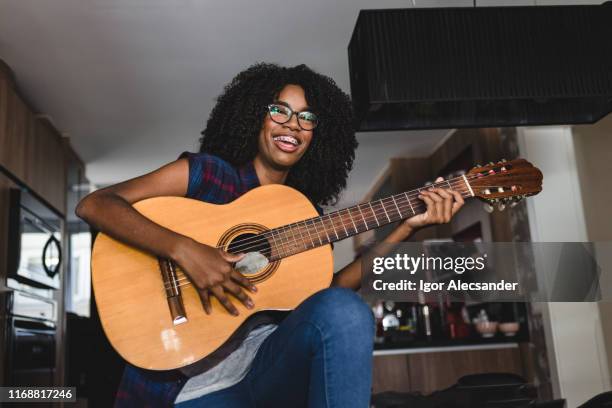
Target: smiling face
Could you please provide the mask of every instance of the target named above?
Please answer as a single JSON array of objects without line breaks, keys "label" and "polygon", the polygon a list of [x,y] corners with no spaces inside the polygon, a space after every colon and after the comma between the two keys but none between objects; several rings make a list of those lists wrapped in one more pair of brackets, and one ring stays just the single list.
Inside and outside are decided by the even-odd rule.
[{"label": "smiling face", "polygon": [[[298,123],[297,115],[294,114],[288,122],[281,124],[274,122],[268,113],[266,114],[259,134],[258,145],[259,150],[255,160],[271,170],[288,172],[291,167],[297,163],[309,147],[313,134],[312,130],[308,131],[301,129]],[[282,89],[274,103],[287,106],[295,112],[310,110],[308,106],[303,88],[298,85],[289,84]]]}]

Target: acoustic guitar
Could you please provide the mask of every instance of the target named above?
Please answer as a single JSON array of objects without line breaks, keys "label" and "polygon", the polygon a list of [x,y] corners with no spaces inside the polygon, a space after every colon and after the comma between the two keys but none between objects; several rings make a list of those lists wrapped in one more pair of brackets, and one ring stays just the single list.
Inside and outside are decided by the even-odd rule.
[{"label": "acoustic guitar", "polygon": [[[133,204],[140,213],[159,224],[202,243],[234,253],[248,254],[234,267],[258,286],[258,293],[249,293],[256,306],[251,310],[236,302],[240,316],[231,316],[215,298],[211,297],[212,314],[206,315],[199,297],[187,276],[177,265],[126,245],[102,233],[95,240],[92,257],[92,281],[99,314],[106,335],[119,354],[133,365],[152,370],[168,370],[192,365],[219,349],[247,318],[255,313],[266,310],[291,310],[312,294],[329,286],[333,276],[333,267],[331,243],[426,211],[426,205],[417,198],[419,191],[429,186],[357,205],[320,216],[307,198],[298,191],[283,185],[267,185],[253,189],[229,204],[217,205],[180,197],[155,197]],[[517,202],[521,198],[536,194],[542,190],[542,172],[525,160],[518,159],[475,167],[465,174],[432,185],[459,191],[464,198],[477,197],[500,207]]]}]

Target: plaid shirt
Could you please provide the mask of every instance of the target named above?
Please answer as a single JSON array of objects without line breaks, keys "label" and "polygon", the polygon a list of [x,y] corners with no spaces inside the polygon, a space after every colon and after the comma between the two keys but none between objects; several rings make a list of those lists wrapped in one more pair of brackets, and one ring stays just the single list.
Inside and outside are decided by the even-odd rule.
[{"label": "plaid shirt", "polygon": [[[189,162],[189,183],[186,197],[197,199],[216,204],[229,203],[260,184],[252,163],[247,164],[240,168],[236,168],[219,158],[205,153],[193,153],[183,152],[179,158],[187,158]],[[127,364],[116,395],[115,408],[144,407],[150,408],[159,407],[172,407],[175,399],[187,378],[177,371],[153,371],[141,369]]]}]

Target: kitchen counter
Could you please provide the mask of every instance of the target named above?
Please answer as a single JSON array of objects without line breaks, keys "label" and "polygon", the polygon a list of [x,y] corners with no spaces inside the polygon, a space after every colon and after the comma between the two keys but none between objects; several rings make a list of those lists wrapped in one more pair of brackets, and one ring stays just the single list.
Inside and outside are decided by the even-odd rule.
[{"label": "kitchen counter", "polygon": [[373,356],[399,355],[410,354],[419,354],[426,353],[447,352],[470,351],[482,350],[505,349],[518,348],[518,342],[499,342],[497,343],[473,344],[445,345],[446,346],[422,346],[398,348],[388,348],[374,349]]}]

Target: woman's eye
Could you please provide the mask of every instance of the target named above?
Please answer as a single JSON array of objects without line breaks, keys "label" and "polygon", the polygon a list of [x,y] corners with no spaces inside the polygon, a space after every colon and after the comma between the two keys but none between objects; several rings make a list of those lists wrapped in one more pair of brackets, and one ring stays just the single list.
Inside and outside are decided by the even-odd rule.
[{"label": "woman's eye", "polygon": [[287,112],[285,108],[284,110],[284,107],[275,105],[274,107],[273,105],[270,109],[271,114],[276,115],[287,115]]},{"label": "woman's eye", "polygon": [[301,118],[304,120],[311,122],[316,122],[317,119],[315,114],[314,114],[310,112],[302,112],[301,114]]}]

